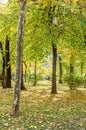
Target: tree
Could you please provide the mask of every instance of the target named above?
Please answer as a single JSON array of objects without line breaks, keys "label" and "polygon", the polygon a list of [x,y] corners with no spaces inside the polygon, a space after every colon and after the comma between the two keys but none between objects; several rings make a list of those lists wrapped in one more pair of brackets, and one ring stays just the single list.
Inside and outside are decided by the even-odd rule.
[{"label": "tree", "polygon": [[37,64],[35,60],[34,69],[34,84],[32,85],[36,86],[37,82],[37,72],[36,74],[37,70]]},{"label": "tree", "polygon": [[58,53],[59,65],[59,83],[62,83],[62,58],[60,53]]},{"label": "tree", "polygon": [[53,55],[52,68],[52,91],[51,92],[52,94],[56,94],[57,93],[56,82],[56,68],[57,54],[57,49],[55,45],[53,43],[52,45],[52,49]]},{"label": "tree", "polygon": [[86,75],[85,73],[84,80],[84,88],[86,88]]},{"label": "tree", "polygon": [[0,43],[0,47],[2,55],[2,76],[1,74],[2,80],[2,87],[5,88],[6,88],[6,84],[5,75],[5,57],[3,47],[1,41]]},{"label": "tree", "polygon": [[9,41],[8,36],[6,36],[5,49],[5,55],[4,53],[3,46],[2,48],[2,44],[0,41],[0,45],[2,56],[2,62],[3,60],[2,65],[2,84],[3,88],[11,88],[11,72],[10,59],[9,45]]},{"label": "tree", "polygon": [[53,24],[57,24],[54,22],[54,18],[55,10],[56,6],[54,4],[52,7],[52,2],[51,1],[51,0],[47,2],[49,2],[47,7],[48,13],[47,11],[48,15],[48,22],[47,20],[48,24],[48,26],[49,30],[48,28],[49,34],[51,37],[52,52],[53,57],[52,62],[52,88],[51,92],[52,94],[56,94],[57,92],[56,78],[56,68],[57,54],[57,46],[54,39],[55,37],[55,35],[52,28],[53,28]]},{"label": "tree", "polygon": [[26,0],[19,0],[19,7],[20,7],[19,11],[19,15],[18,28],[18,35],[17,46],[16,53],[17,53],[16,60],[16,76],[15,81],[14,94],[13,105],[11,114],[12,116],[16,116],[19,115],[20,103],[20,94],[21,80],[21,76],[22,62],[22,51],[23,39],[23,35],[24,21],[24,17],[26,4]]},{"label": "tree", "polygon": [[24,83],[23,72],[23,63],[22,61],[21,70],[21,90],[26,90]]},{"label": "tree", "polygon": [[24,69],[25,77],[25,82],[26,82],[27,70],[27,65],[25,61],[23,59],[22,63],[24,64],[25,70]]},{"label": "tree", "polygon": [[70,60],[70,74],[74,74],[74,55],[71,55]]},{"label": "tree", "polygon": [[7,35],[6,37],[5,50],[5,58],[6,72],[6,88],[11,88],[11,71],[10,58],[9,45],[10,41],[9,43],[9,39]]}]

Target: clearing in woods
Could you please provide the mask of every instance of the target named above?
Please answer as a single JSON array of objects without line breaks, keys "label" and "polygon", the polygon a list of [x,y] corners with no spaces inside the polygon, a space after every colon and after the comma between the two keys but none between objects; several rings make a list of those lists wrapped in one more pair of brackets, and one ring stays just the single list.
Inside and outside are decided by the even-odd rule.
[{"label": "clearing in woods", "polygon": [[30,87],[27,85],[26,84],[27,90],[28,91],[21,91],[21,104],[20,113],[19,117],[11,117],[10,114],[12,105],[13,93],[13,88],[9,89],[2,89],[0,86],[0,130],[86,130],[86,89],[80,88],[75,91],[71,91],[66,87],[65,87],[62,85],[58,85],[58,94],[54,95],[51,95],[51,87],[50,85],[43,82],[41,84],[35,87]]}]

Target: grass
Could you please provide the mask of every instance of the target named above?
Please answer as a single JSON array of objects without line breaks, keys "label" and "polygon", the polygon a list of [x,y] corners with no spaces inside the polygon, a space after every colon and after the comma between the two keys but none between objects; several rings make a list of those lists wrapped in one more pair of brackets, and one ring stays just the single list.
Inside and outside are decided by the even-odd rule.
[{"label": "grass", "polygon": [[86,89],[84,89],[82,88],[75,91],[71,91],[66,87],[62,85],[58,85],[58,94],[54,95],[51,95],[51,88],[50,84],[49,86],[45,84],[41,83],[42,84],[35,87],[30,87],[27,85],[26,84],[27,90],[28,91],[21,91],[21,98],[20,105],[21,103],[20,111],[20,115],[17,117],[11,117],[10,114],[12,108],[13,92],[13,88],[11,89],[4,89],[0,88],[0,130],[86,130]]}]

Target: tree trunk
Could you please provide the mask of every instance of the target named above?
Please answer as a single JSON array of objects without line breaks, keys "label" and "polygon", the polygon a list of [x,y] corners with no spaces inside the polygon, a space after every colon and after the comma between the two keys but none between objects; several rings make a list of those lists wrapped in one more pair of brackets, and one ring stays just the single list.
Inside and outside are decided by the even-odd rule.
[{"label": "tree trunk", "polygon": [[[56,79],[56,68],[57,54],[57,48],[55,44],[53,44],[54,43],[53,39],[51,40],[52,42],[52,50],[53,55],[52,64],[52,88],[51,92],[52,94],[56,94],[57,92]],[[51,26],[53,24],[55,24],[55,22],[53,22],[54,18],[53,16],[56,6],[52,6],[52,2],[50,0],[49,3],[50,1],[49,6],[48,15],[49,21],[48,19],[49,32],[51,35],[52,38],[52,33]]]},{"label": "tree trunk", "polygon": [[25,82],[26,82],[27,70],[27,63],[26,65],[25,61],[22,61],[25,67]]},{"label": "tree trunk", "polygon": [[[84,88],[86,88],[86,75],[85,73],[84,80]],[[86,45],[86,34],[85,36],[85,47]]]},{"label": "tree trunk", "polygon": [[26,2],[26,0],[19,0],[20,11],[19,14],[18,29],[18,36],[17,45],[16,54],[17,52],[16,61],[16,74],[15,81],[14,94],[13,105],[11,114],[12,116],[16,116],[19,115],[20,105],[20,95],[21,81],[21,74],[22,60],[22,52],[23,38],[23,33],[24,21],[24,17]]},{"label": "tree trunk", "polygon": [[84,80],[84,88],[86,88],[86,75],[85,73]]},{"label": "tree trunk", "polygon": [[52,92],[50,93],[55,94],[57,93],[56,78],[56,68],[57,54],[57,50],[56,45],[52,44],[52,49],[53,55],[52,68]]},{"label": "tree trunk", "polygon": [[62,59],[59,53],[59,83],[62,83]]},{"label": "tree trunk", "polygon": [[70,64],[70,74],[74,74],[74,68],[73,64]]},{"label": "tree trunk", "polygon": [[84,36],[85,38],[85,47],[86,45],[86,35]]},{"label": "tree trunk", "polygon": [[75,86],[74,82],[73,78],[74,80],[74,55],[71,55],[70,62],[70,74],[69,72],[70,76],[70,85],[69,86],[71,90],[75,90]]},{"label": "tree trunk", "polygon": [[36,62],[35,60],[34,71],[34,85],[35,87],[37,83],[37,79],[36,70]]},{"label": "tree trunk", "polygon": [[83,62],[81,60],[81,75],[83,75]]},{"label": "tree trunk", "polygon": [[24,83],[23,72],[23,64],[22,62],[21,71],[21,90],[26,90]]},{"label": "tree trunk", "polygon": [[70,59],[70,74],[74,74],[74,56],[72,55]]},{"label": "tree trunk", "polygon": [[5,57],[6,71],[6,88],[11,88],[11,69],[10,62],[10,58],[9,45],[9,40],[7,35],[6,37],[5,50]]},{"label": "tree trunk", "polygon": [[5,88],[6,88],[6,84],[5,73],[5,55],[2,53],[4,52],[3,47],[1,41],[0,43],[0,47],[2,55],[2,62],[3,60],[2,67],[2,87]]}]

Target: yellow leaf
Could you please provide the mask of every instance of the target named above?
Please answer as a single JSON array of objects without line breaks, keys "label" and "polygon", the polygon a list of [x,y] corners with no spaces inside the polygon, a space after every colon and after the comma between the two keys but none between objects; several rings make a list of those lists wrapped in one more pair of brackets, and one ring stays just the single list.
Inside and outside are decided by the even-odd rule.
[{"label": "yellow leaf", "polygon": [[32,125],[30,126],[28,127],[30,128],[34,128],[34,126]]}]

